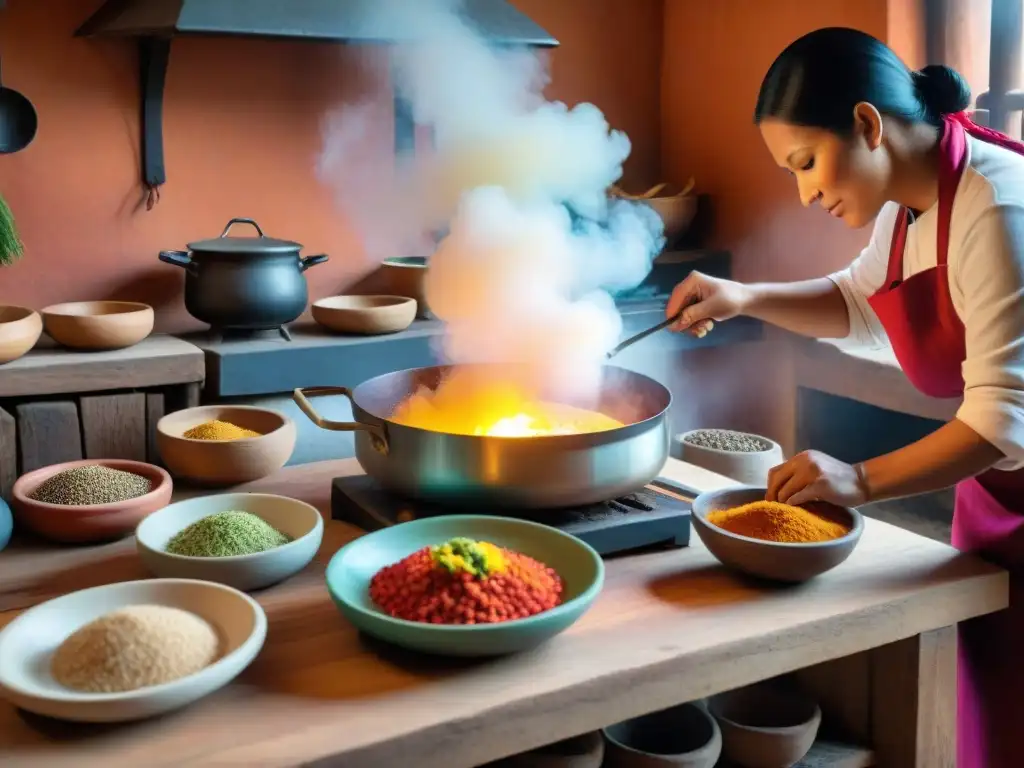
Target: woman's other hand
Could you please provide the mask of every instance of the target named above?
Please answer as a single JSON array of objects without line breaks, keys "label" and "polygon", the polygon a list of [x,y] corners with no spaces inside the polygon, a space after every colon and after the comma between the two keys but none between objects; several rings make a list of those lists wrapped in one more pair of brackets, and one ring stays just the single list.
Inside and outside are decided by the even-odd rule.
[{"label": "woman's other hand", "polygon": [[813,501],[822,501],[844,506],[856,506],[867,501],[867,489],[865,479],[856,467],[817,451],[810,450],[800,453],[769,471],[766,499],[796,506]]},{"label": "woman's other hand", "polygon": [[700,338],[713,328],[713,321],[722,321],[733,318],[742,313],[748,298],[746,286],[738,282],[711,277],[695,271],[675,287],[666,307],[666,318],[672,318],[686,307],[680,319],[670,327],[674,331],[685,331]]}]

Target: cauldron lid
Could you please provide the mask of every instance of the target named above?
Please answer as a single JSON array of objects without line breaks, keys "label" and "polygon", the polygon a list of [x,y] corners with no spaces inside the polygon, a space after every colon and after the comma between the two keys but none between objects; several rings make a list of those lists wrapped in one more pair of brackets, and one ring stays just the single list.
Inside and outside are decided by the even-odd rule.
[{"label": "cauldron lid", "polygon": [[[278,255],[288,253],[296,253],[303,248],[302,244],[296,242],[268,237],[264,235],[262,230],[254,220],[246,218],[233,218],[228,223],[219,237],[188,243],[189,251],[197,251],[210,253],[260,255]],[[258,236],[254,237],[243,237],[227,236],[233,224],[248,224],[256,229]]]}]

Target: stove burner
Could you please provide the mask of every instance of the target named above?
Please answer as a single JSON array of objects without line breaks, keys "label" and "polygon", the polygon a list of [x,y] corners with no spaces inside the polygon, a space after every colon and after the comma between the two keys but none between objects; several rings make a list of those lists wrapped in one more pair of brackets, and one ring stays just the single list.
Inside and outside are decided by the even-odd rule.
[{"label": "stove burner", "polygon": [[270,329],[252,329],[221,327],[210,326],[207,335],[210,343],[219,343],[226,341],[270,340],[279,336],[286,341],[292,341],[290,333],[285,326],[280,326]]},{"label": "stove burner", "polygon": [[[690,506],[696,492],[664,478],[659,478],[633,494],[607,502],[569,509],[500,511],[496,513],[550,525],[580,538],[604,555],[657,546],[688,547],[690,532]],[[369,531],[423,517],[459,513],[458,509],[406,499],[386,491],[365,474],[335,478],[332,485],[332,519],[345,521]]]}]

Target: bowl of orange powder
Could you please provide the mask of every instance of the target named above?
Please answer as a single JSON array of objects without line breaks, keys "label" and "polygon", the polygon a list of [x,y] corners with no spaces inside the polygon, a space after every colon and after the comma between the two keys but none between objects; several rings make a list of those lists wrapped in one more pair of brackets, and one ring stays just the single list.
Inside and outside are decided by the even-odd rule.
[{"label": "bowl of orange powder", "polygon": [[524,651],[545,642],[574,624],[591,605],[603,586],[605,565],[594,549],[573,536],[539,523],[497,516],[451,515],[423,518],[382,529],[356,539],[338,551],[327,566],[326,577],[328,591],[341,613],[358,629],[371,636],[413,650],[447,656],[494,656]]},{"label": "bowl of orange powder", "polygon": [[817,502],[798,507],[765,500],[766,487],[735,486],[699,495],[693,503],[691,521],[702,542],[716,559],[733,569],[758,577],[785,582],[802,582],[829,571],[847,559],[861,538],[864,526],[863,517],[856,509]]}]

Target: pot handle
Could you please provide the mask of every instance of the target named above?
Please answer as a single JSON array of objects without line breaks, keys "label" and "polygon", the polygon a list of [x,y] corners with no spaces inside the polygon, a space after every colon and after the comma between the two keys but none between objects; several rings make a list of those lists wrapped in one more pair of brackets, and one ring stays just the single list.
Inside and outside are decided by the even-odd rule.
[{"label": "pot handle", "polygon": [[219,238],[226,238],[233,224],[248,224],[254,227],[258,233],[259,237],[265,237],[264,233],[256,221],[250,218],[232,218],[225,227]]},{"label": "pot handle", "polygon": [[380,426],[357,422],[344,422],[329,420],[320,416],[310,402],[308,398],[332,395],[343,395],[352,401],[352,393],[349,388],[337,386],[321,386],[319,387],[296,388],[293,393],[293,399],[303,413],[315,424],[322,429],[334,431],[365,431],[369,433],[374,448],[383,455],[387,455],[389,451],[388,441],[384,431]]},{"label": "pot handle", "polygon": [[161,251],[158,256],[159,260],[172,265],[184,268],[189,274],[196,275],[198,271],[198,265],[192,261],[189,252],[183,251],[169,250],[171,251]]},{"label": "pot handle", "polygon": [[301,273],[312,267],[325,262],[329,260],[329,256],[325,254],[321,254],[300,258],[299,267]]}]

